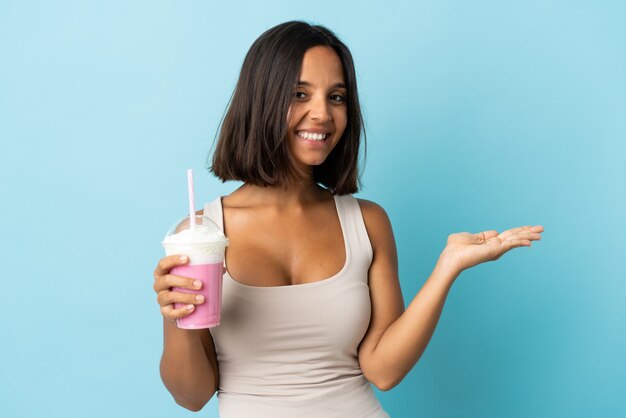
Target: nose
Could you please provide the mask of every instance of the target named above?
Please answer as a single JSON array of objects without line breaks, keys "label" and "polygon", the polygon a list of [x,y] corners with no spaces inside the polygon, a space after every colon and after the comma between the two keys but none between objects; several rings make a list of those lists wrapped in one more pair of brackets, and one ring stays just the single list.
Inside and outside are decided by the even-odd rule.
[{"label": "nose", "polygon": [[332,116],[329,105],[325,97],[317,97],[310,101],[309,115],[311,119],[321,122],[325,122],[329,120],[332,120]]}]

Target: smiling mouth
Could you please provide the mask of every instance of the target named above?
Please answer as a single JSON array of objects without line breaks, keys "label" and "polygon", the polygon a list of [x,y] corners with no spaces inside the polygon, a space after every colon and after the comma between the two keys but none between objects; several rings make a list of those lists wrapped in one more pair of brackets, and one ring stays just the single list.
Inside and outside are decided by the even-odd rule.
[{"label": "smiling mouth", "polygon": [[330,135],[329,133],[314,133],[303,131],[296,131],[297,135],[302,138],[307,140],[316,141],[323,141],[327,139]]}]

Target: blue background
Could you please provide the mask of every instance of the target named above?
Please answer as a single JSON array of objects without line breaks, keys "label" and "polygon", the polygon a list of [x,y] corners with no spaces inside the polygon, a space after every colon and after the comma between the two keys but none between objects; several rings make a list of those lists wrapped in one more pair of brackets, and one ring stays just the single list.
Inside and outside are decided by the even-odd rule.
[{"label": "blue background", "polygon": [[[195,415],[177,406],[159,380],[158,365],[162,347],[161,318],[152,288],[152,272],[163,251],[158,243],[171,223],[186,212],[186,168],[195,169],[197,206],[239,186],[234,183],[221,184],[205,170],[205,162],[247,48],[265,29],[289,19],[304,19],[331,27],[349,46],[355,56],[369,143],[363,190],[358,196],[379,202],[391,216],[399,249],[401,280],[407,304],[429,275],[449,233],[541,224],[546,228],[542,241],[463,273],[452,290],[435,335],[420,362],[396,389],[377,395],[392,417],[624,417],[626,385],[626,292],[624,258],[626,159],[626,8],[621,2],[507,1],[302,2],[116,1],[12,1],[0,2],[0,179],[2,187],[2,282],[0,364],[0,414],[4,417],[182,417]],[[216,417],[215,399],[198,415]]]}]

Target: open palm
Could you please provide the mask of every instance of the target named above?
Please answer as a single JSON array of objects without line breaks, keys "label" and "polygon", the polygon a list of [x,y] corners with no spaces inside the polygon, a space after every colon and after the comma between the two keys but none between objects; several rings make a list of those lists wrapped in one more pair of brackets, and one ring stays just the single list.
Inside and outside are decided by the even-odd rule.
[{"label": "open palm", "polygon": [[485,231],[475,234],[464,232],[452,234],[448,237],[447,245],[443,253],[448,260],[453,260],[453,264],[461,271],[467,269],[484,262],[497,260],[505,253],[514,248],[525,246],[531,246],[531,242],[537,240],[541,240],[541,234],[545,229],[541,226],[523,226],[510,229],[501,233],[494,230]]}]

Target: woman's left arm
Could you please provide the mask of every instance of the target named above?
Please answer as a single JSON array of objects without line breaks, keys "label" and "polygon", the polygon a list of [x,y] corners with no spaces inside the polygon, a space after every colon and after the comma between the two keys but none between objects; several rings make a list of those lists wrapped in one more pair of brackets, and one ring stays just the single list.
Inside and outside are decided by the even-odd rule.
[{"label": "woman's left arm", "polygon": [[363,216],[374,254],[369,273],[369,281],[372,309],[372,315],[369,328],[360,345],[358,354],[360,366],[366,378],[381,390],[389,390],[398,384],[419,360],[434,332],[451,286],[462,271],[483,262],[495,260],[513,248],[530,245],[531,241],[541,239],[542,226],[513,228],[500,234],[495,231],[485,231],[477,234],[459,233],[450,235],[446,246],[440,256],[430,277],[405,310],[399,283],[397,253],[391,225],[385,211],[374,203],[359,199]]}]

